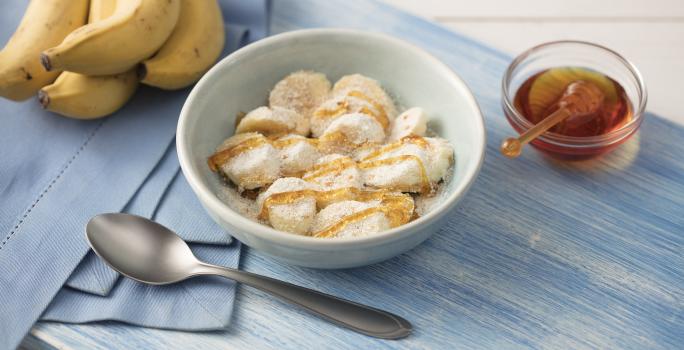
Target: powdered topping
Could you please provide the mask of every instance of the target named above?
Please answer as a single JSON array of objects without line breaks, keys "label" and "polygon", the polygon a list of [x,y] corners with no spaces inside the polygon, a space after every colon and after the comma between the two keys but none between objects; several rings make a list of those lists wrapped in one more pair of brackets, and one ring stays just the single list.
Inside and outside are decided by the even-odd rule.
[{"label": "powdered topping", "polygon": [[311,132],[314,137],[320,137],[330,124],[334,120],[343,115],[353,113],[359,113],[367,115],[376,120],[384,129],[388,129],[389,121],[384,111],[380,105],[369,102],[367,97],[363,98],[352,96],[354,95],[359,96],[360,92],[352,91],[353,95],[349,95],[336,96],[331,99],[327,100],[320,106],[315,111],[311,119]]},{"label": "powdered topping", "polygon": [[[404,224],[425,213],[429,204],[435,202],[426,199],[438,192],[453,162],[453,150],[447,140],[425,137],[427,117],[421,108],[410,108],[395,119],[396,107],[389,96],[375,80],[356,74],[340,78],[330,94],[330,84],[321,73],[301,71],[287,76],[274,87],[269,100],[270,107],[260,107],[247,114],[237,125],[236,134],[223,142],[208,160],[209,168],[236,185],[237,191],[227,187],[221,198],[243,215],[268,224],[278,230],[317,237],[354,237],[372,234]],[[409,192],[420,202],[420,213],[416,213],[414,199]],[[315,138],[307,137],[311,132]]]},{"label": "powdered topping", "polygon": [[313,112],[323,101],[327,99],[330,92],[330,83],[324,74],[311,71],[298,71],[287,76],[276,84],[270,94],[269,99],[269,103],[271,107],[281,107],[293,110],[301,114],[309,120]]},{"label": "powdered topping", "polygon": [[350,157],[337,154],[331,154],[319,159],[315,166],[309,171],[302,176],[303,180],[317,184],[326,189],[332,189],[350,187],[361,188],[363,184],[361,175],[356,163]]},{"label": "powdered topping", "polygon": [[335,84],[332,91],[333,95],[346,95],[349,91],[354,90],[359,91],[381,105],[390,120],[393,120],[397,114],[395,105],[393,101],[376,80],[367,77],[360,74],[352,74],[340,78]]},{"label": "powdered topping", "polygon": [[295,133],[301,135],[308,135],[309,131],[309,120],[302,115],[292,110],[280,107],[273,107],[272,109],[267,107],[260,107],[245,115],[236,127],[236,134],[251,132],[257,132],[267,136],[279,135],[291,133]]},{"label": "powdered topping", "polygon": [[391,130],[388,139],[389,142],[394,142],[408,136],[424,136],[427,130],[427,117],[422,108],[415,107],[405,111],[392,121]]},{"label": "powdered topping", "polygon": [[344,114],[331,122],[319,139],[321,146],[326,150],[330,152],[337,152],[346,153],[351,151],[360,145],[369,143],[374,144],[379,144],[383,142],[385,138],[385,133],[381,125],[373,118],[365,114],[360,113]]}]

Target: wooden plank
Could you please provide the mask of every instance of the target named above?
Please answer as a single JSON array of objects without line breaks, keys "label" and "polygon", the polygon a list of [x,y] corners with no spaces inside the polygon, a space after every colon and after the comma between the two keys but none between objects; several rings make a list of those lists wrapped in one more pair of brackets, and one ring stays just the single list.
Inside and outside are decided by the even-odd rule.
[{"label": "wooden plank", "polygon": [[605,0],[601,1],[591,0],[558,1],[538,0],[518,0],[512,1],[490,0],[466,1],[424,0],[419,1],[411,0],[382,0],[412,13],[431,18],[451,18],[464,19],[473,18],[478,20],[492,18],[502,18],[514,20],[518,18],[544,20],[544,18],[569,18],[602,20],[607,19],[632,18],[677,21],[684,21],[684,7],[681,0],[654,0],[650,1],[638,0]]},{"label": "wooden plank", "polygon": [[604,45],[619,52],[634,63],[644,76],[649,94],[647,109],[668,119],[684,125],[684,114],[681,109],[681,83],[684,79],[684,67],[681,62],[684,55],[684,23],[584,23],[580,24],[563,22],[543,23],[532,22],[510,23],[489,22],[485,23],[471,23],[449,22],[444,24],[449,28],[509,53],[515,55],[528,48],[543,42],[565,39],[586,40]]},{"label": "wooden plank", "polygon": [[655,117],[643,126],[642,133],[615,153],[595,163],[571,165],[551,163],[532,151],[515,161],[505,160],[495,151],[500,140],[511,132],[502,115],[499,103],[499,79],[510,58],[438,28],[365,1],[280,1],[275,3],[274,25],[278,31],[301,27],[342,26],[387,32],[425,47],[455,69],[473,89],[484,112],[488,130],[488,155],[479,179],[441,232],[415,249],[392,260],[364,268],[335,271],[320,271],[283,265],[246,250],[242,268],[319,289],[398,312],[414,322],[417,332],[405,340],[391,342],[371,339],[331,325],[256,291],[240,287],[232,327],[224,332],[188,333],[130,327],[110,323],[89,325],[39,324],[34,331],[38,336],[64,348],[121,349],[144,348],[193,349],[329,348],[352,349],[520,348],[577,349],[601,348],[672,349],[684,343],[682,304],[684,297],[683,275],[684,223],[680,208],[684,207],[684,165],[682,161],[684,130]]}]

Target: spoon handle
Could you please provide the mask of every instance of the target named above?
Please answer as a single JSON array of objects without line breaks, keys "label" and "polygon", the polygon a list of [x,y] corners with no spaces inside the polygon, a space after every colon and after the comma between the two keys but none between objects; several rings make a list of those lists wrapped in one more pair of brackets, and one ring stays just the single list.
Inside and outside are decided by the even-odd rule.
[{"label": "spoon handle", "polygon": [[397,339],[405,337],[411,333],[412,326],[409,322],[401,317],[388,312],[343,299],[320,292],[271,278],[243,271],[202,263],[197,274],[213,274],[225,277],[274,295],[292,303],[300,306],[334,323],[351,329],[360,333],[379,338],[388,339]]}]

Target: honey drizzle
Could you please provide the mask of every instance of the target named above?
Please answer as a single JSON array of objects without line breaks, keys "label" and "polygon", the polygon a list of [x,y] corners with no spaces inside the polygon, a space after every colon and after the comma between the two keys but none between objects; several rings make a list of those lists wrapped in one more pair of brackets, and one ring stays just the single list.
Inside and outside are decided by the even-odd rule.
[{"label": "honey drizzle", "polygon": [[374,151],[362,159],[362,161],[366,161],[371,159],[376,158],[387,152],[393,151],[398,148],[407,143],[411,143],[425,149],[429,147],[429,144],[423,137],[414,135],[410,135],[392,143],[384,146]]},{"label": "honey drizzle", "polygon": [[282,139],[277,139],[272,141],[271,144],[277,149],[283,149],[300,142],[306,142],[310,144],[315,147],[318,147],[318,140],[313,138],[300,138],[292,137],[294,138]]},{"label": "honey drizzle", "polygon": [[[377,112],[371,110],[365,106],[360,108],[359,113],[365,114],[373,118],[382,126],[383,130],[387,130],[390,123],[386,113],[384,107],[368,96],[357,90],[352,90],[347,93],[347,96],[358,98],[367,102],[375,108]],[[338,102],[336,108],[332,110],[317,110],[314,114],[313,118],[324,119],[334,119],[344,114],[349,113],[349,102],[344,100]]]},{"label": "honey drizzle", "polygon": [[337,222],[327,227],[321,231],[314,233],[313,236],[317,238],[328,238],[336,235],[349,225],[369,217],[376,213],[383,213],[390,223],[390,227],[393,228],[404,224],[408,222],[413,218],[414,208],[414,204],[410,196],[404,194],[400,195],[394,195],[390,194],[384,198],[379,206],[365,209],[361,211],[345,216]]},{"label": "honey drizzle", "polygon": [[[382,126],[384,130],[387,130],[389,126],[389,119],[385,110],[383,106],[373,99],[360,91],[356,90],[352,90],[347,93],[347,96],[354,97],[364,100],[372,105],[376,110],[380,112],[379,116],[369,111],[367,111],[371,113],[365,113],[370,115],[376,119]],[[363,111],[365,107],[360,110],[364,113]]]},{"label": "honey drizzle", "polygon": [[[334,174],[340,174],[345,170],[355,165],[362,169],[368,169],[386,165],[391,165],[396,164],[402,161],[413,160],[418,164],[421,176],[421,181],[420,192],[428,192],[432,190],[432,185],[428,178],[425,166],[420,158],[414,155],[404,155],[378,160],[373,160],[386,153],[396,149],[407,143],[411,143],[423,148],[429,147],[429,143],[423,137],[412,135],[404,137],[400,140],[382,147],[374,151],[365,157],[358,163],[348,158],[338,158],[330,162],[316,165],[313,169],[311,173],[302,177],[303,180],[308,181],[327,175]],[[242,153],[268,143],[279,149],[284,148],[299,142],[307,142],[316,147],[320,146],[319,140],[308,138],[296,138],[271,140],[259,135],[243,141],[234,146],[218,152],[211,156],[208,161],[210,169],[215,172],[224,164],[234,157]],[[412,188],[395,188],[392,190],[403,191],[412,191]]]},{"label": "honey drizzle", "polygon": [[258,135],[244,140],[236,145],[217,152],[208,158],[208,164],[211,170],[215,172],[223,165],[227,163],[230,159],[248,151],[266,144],[271,144],[274,148],[281,149],[300,142],[306,142],[318,148],[318,139],[304,138],[274,139],[278,136],[267,139],[262,135]]},{"label": "honey drizzle", "polygon": [[270,142],[266,138],[261,135],[259,135],[243,141],[234,146],[217,152],[208,159],[208,164],[211,170],[215,172],[223,165],[227,163],[230,159],[239,155],[245,152],[261,146]]},{"label": "honey drizzle", "polygon": [[349,158],[345,157],[341,157],[333,160],[329,162],[321,164],[317,164],[313,169],[311,173],[301,178],[306,181],[307,181],[327,175],[333,173],[338,174],[356,164],[354,161]]},{"label": "honey drizzle", "polygon": [[396,227],[404,224],[410,221],[414,216],[414,204],[412,198],[408,195],[400,193],[392,193],[386,190],[376,191],[366,191],[351,187],[327,191],[319,191],[308,189],[277,193],[270,196],[265,200],[259,214],[259,218],[264,220],[268,218],[270,206],[276,205],[291,204],[303,198],[310,197],[316,198],[317,207],[322,208],[330,204],[344,200],[354,200],[365,202],[376,200],[382,201],[379,206],[367,209],[345,216],[339,221],[314,234],[315,237],[329,237],[338,233],[350,224],[364,219],[376,213],[381,212],[385,215],[390,222],[390,227]]},{"label": "honey drizzle", "polygon": [[[421,159],[414,155],[400,155],[395,157],[387,158],[376,160],[372,160],[366,161],[359,163],[359,169],[367,169],[381,166],[386,165],[393,165],[400,162],[405,161],[412,160],[416,162],[418,166],[420,172],[421,182],[420,188],[420,192],[432,192],[432,187],[430,182],[424,165]],[[396,188],[393,190],[402,191],[411,191],[413,188]]]}]

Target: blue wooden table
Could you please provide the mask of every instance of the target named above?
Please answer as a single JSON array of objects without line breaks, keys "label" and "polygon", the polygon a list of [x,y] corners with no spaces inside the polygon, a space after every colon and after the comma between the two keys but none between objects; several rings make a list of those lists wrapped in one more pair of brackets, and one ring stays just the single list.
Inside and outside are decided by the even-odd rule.
[{"label": "blue wooden table", "polygon": [[307,27],[351,27],[386,32],[425,47],[457,71],[472,88],[486,116],[489,141],[486,160],[480,177],[441,232],[415,249],[389,261],[364,268],[336,271],[321,271],[282,265],[245,248],[241,267],[249,271],[269,275],[393,311],[414,322],[415,334],[401,341],[375,340],[332,325],[250,288],[239,288],[231,328],[223,332],[189,333],[133,327],[115,323],[77,325],[38,323],[24,343],[24,347],[110,349],[158,348],[196,349],[323,348],[375,349],[380,348],[431,349],[527,348],[572,349],[594,348],[673,349],[684,347],[684,129],[649,114],[639,134],[612,154],[597,161],[570,165],[552,162],[531,151],[516,161],[506,160],[496,152],[500,141],[512,132],[500,110],[500,80],[510,58],[435,25],[377,3],[358,0],[349,1],[283,0],[274,2],[273,33]]}]

